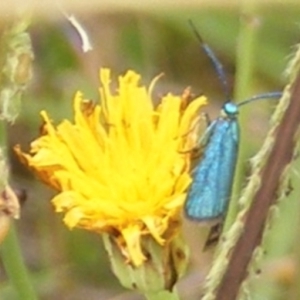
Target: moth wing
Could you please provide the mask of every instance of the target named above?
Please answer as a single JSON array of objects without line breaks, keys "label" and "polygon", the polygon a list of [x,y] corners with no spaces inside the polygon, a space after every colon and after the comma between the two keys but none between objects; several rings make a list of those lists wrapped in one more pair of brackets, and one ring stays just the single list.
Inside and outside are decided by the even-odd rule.
[{"label": "moth wing", "polygon": [[193,180],[192,184],[188,192],[187,199],[185,205],[185,212],[188,218],[200,221],[211,221],[220,218],[225,212],[227,208],[227,204],[229,200],[236,161],[238,135],[233,135],[233,128],[238,127],[237,123],[230,120],[219,119],[214,122],[211,132],[211,135],[208,140],[202,159],[192,172]]}]

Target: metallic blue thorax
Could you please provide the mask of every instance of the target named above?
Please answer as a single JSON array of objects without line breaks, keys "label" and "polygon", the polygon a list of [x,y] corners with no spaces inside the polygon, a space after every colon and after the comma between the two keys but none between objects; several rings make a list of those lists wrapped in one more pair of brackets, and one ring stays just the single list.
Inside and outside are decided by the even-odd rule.
[{"label": "metallic blue thorax", "polygon": [[226,213],[227,208],[231,193],[232,186],[237,157],[239,137],[239,126],[237,120],[238,109],[237,105],[231,102],[228,102],[224,104],[221,116],[210,124],[205,134],[201,139],[200,146],[204,146],[204,153],[199,163],[192,172],[193,181],[188,192],[187,199],[185,205],[185,211],[188,218],[200,221],[206,221],[213,220],[220,217]]}]

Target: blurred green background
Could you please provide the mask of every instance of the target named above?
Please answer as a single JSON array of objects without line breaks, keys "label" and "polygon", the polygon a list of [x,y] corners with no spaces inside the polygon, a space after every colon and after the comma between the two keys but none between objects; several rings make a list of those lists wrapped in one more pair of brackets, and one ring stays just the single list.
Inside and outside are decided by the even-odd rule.
[{"label": "blurred green background", "polygon": [[[78,34],[59,11],[56,19],[43,20],[35,17],[30,29],[35,55],[33,80],[23,98],[22,113],[14,125],[8,128],[10,145],[21,144],[24,148],[38,134],[40,123],[39,111],[45,108],[56,122],[72,116],[72,98],[77,90],[82,90],[87,98],[98,99],[98,72],[100,67],[110,67],[115,77],[133,68],[143,76],[143,83],[147,84],[157,75],[163,72],[165,76],[158,83],[155,90],[157,97],[167,92],[181,93],[185,87],[191,86],[194,93],[208,95],[210,103],[207,109],[212,118],[216,117],[225,99],[215,71],[206,55],[202,51],[187,21],[192,20],[204,39],[213,49],[224,65],[233,94],[241,95],[245,98],[257,93],[282,89],[285,83],[284,70],[300,38],[299,22],[300,18],[300,5],[269,4],[255,6],[254,19],[255,42],[251,51],[253,55],[251,83],[241,92],[235,92],[237,51],[240,39],[241,22],[248,22],[240,7],[234,6],[207,7],[203,5],[191,8],[177,6],[156,10],[117,13],[104,13],[95,9],[94,13],[76,13],[77,18],[85,28],[94,47],[94,51],[84,54],[81,50]],[[54,214],[50,202],[53,192],[35,179],[16,159],[10,152],[13,186],[26,189],[28,198],[22,209],[21,219],[16,222],[23,255],[41,299],[59,299],[63,300],[98,299],[143,299],[138,295],[124,290],[112,274],[100,237],[80,230],[68,231],[62,223],[62,216]],[[276,259],[266,263],[266,272],[262,286],[258,286],[259,293],[251,299],[289,299],[296,268],[291,254],[296,246],[293,239],[281,240],[270,238],[269,244]],[[211,262],[212,253],[202,253],[203,230],[194,224],[186,222],[186,237],[191,247],[191,265],[188,273],[178,285],[183,300],[199,299],[205,274]],[[268,128],[268,120],[275,104],[271,101],[249,105],[242,114],[247,114],[247,122],[242,125],[243,144],[250,149],[242,163],[257,150]],[[298,226],[297,217],[299,210],[296,200],[291,201],[292,205],[282,209],[290,209],[290,219],[277,226],[282,237],[291,234],[290,226]],[[1,299],[15,299],[2,267],[0,291]],[[287,276],[282,279],[280,271]],[[239,56],[240,63],[244,56]]]}]

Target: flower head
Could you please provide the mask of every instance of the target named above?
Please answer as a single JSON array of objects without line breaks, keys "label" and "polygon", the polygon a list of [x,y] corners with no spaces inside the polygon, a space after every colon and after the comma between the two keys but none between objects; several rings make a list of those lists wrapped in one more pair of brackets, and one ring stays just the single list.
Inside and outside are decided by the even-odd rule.
[{"label": "flower head", "polygon": [[78,227],[99,233],[104,232],[112,235],[126,260],[137,267],[147,260],[140,243],[143,235],[152,236],[161,246],[177,232],[180,219],[180,211],[186,196],[185,192],[191,181],[189,173],[190,164],[189,160],[190,152],[182,149],[192,142],[188,138],[191,125],[198,113],[200,107],[206,103],[204,96],[185,104],[185,98],[169,94],[163,97],[160,104],[155,108],[150,94],[152,87],[148,90],[139,84],[140,76],[133,71],[129,71],[119,78],[117,93],[112,94],[110,84],[110,70],[102,69],[99,76],[103,86],[100,89],[100,105],[84,99],[81,93],[77,93],[74,100],[74,122],[65,120],[55,127],[45,111],[40,112],[44,122],[42,135],[31,143],[30,154],[23,153],[18,145],[14,148],[22,161],[32,169],[39,178],[59,192],[52,201],[57,212],[64,212],[64,223],[70,228]]}]

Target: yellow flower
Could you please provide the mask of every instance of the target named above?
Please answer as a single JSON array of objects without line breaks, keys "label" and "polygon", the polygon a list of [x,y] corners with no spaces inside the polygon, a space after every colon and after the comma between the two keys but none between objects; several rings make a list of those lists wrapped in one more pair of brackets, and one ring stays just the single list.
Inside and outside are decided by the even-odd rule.
[{"label": "yellow flower", "polygon": [[181,209],[186,196],[185,192],[191,182],[189,172],[190,164],[189,159],[190,151],[182,151],[194,143],[189,138],[192,124],[199,114],[199,108],[206,103],[206,98],[200,97],[188,103],[185,98],[169,94],[163,97],[160,104],[155,107],[150,95],[154,82],[148,90],[139,84],[140,76],[131,70],[126,75],[119,77],[118,90],[114,95],[110,87],[110,70],[102,69],[99,74],[102,85],[100,89],[100,105],[84,99],[79,91],[74,98],[74,123],[65,120],[55,127],[45,111],[40,112],[44,122],[43,135],[31,143],[30,154],[23,153],[19,146],[15,147],[16,153],[25,164],[32,168],[39,178],[59,192],[52,201],[56,211],[65,213],[64,222],[70,228],[78,227],[99,233],[105,232],[113,236],[126,261],[138,267],[147,259],[140,244],[142,236],[152,236],[161,246],[178,231]]}]

